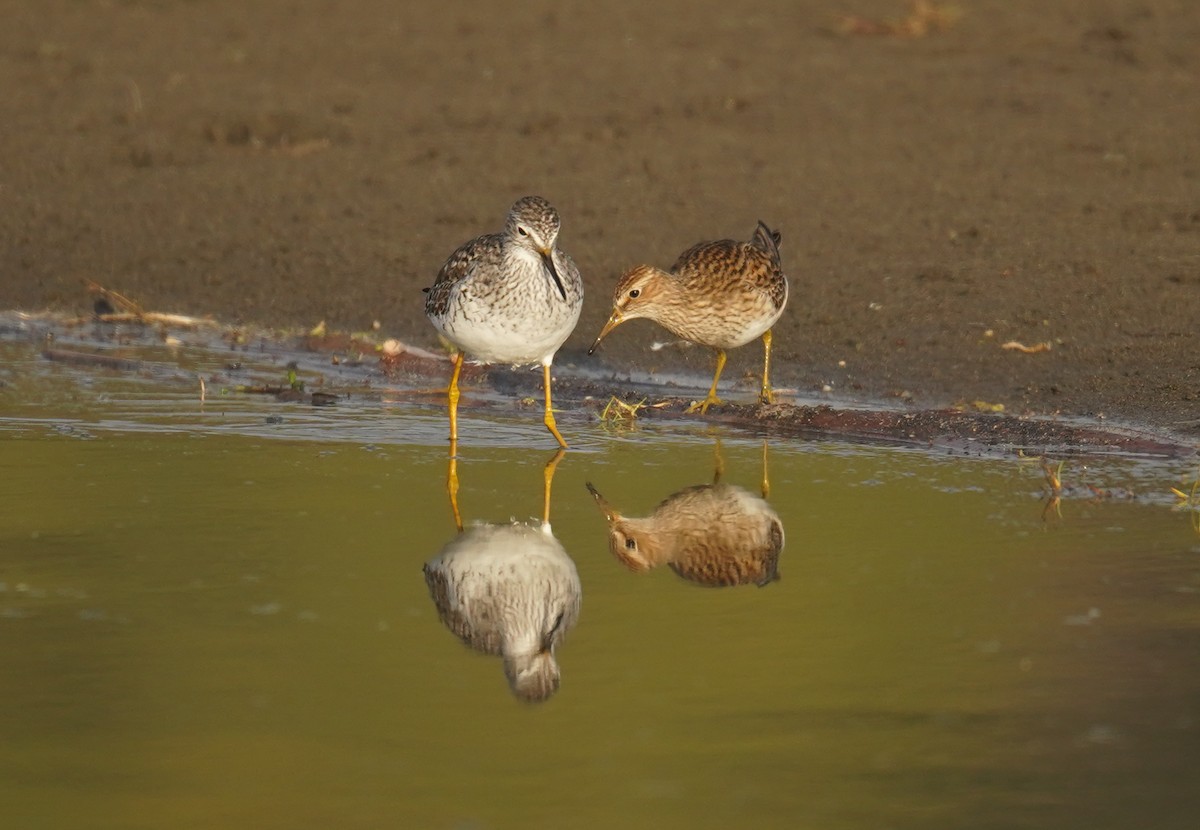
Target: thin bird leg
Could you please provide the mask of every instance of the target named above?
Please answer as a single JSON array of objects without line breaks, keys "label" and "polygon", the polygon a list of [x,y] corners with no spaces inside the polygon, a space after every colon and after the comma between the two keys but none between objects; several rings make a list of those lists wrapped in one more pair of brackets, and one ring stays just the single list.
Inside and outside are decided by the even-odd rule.
[{"label": "thin bird leg", "polygon": [[763,438],[762,464],[763,472],[761,493],[764,499],[769,498],[770,488],[768,470],[768,446],[767,439]]},{"label": "thin bird leg", "polygon": [[550,525],[550,513],[551,493],[553,478],[558,464],[565,455],[565,450],[561,447],[550,460],[546,464],[544,470],[543,513],[543,526],[548,529]]},{"label": "thin bird leg", "polygon": [[722,349],[717,349],[717,362],[712,385],[705,399],[690,406],[687,411],[689,414],[698,410],[701,414],[705,414],[710,405],[719,405],[724,403],[716,394],[719,379],[726,362],[726,352]]},{"label": "thin bird leg", "polygon": [[545,425],[555,438],[561,448],[566,449],[568,445],[556,427],[556,423],[552,409],[551,388],[551,367],[548,363],[543,365],[544,373],[545,407],[544,422]]},{"label": "thin bird leg", "polygon": [[451,507],[457,530],[461,533],[463,529],[463,525],[457,499],[459,488],[459,481],[457,473],[457,464],[456,441],[452,440],[450,446],[447,480],[447,492],[449,496]]},{"label": "thin bird leg", "polygon": [[718,484],[725,471],[725,467],[722,450],[721,441],[719,437],[715,439],[714,450],[714,468],[713,485]]},{"label": "thin bird leg", "polygon": [[771,353],[772,333],[769,328],[762,336],[764,347],[764,363],[762,388],[760,396],[760,402],[766,404],[771,404],[775,403],[775,398],[769,380],[769,373]]},{"label": "thin bird leg", "polygon": [[453,446],[457,440],[457,408],[460,397],[460,393],[458,383],[464,359],[464,353],[460,351],[456,355],[449,385],[447,391],[450,426],[450,435],[449,439],[452,445],[451,456],[454,456]]}]

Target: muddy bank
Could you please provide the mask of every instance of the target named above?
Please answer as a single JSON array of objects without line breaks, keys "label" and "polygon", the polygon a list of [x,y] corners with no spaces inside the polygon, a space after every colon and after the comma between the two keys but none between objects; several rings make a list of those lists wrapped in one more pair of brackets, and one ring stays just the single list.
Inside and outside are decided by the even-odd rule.
[{"label": "muddy bank", "polygon": [[[441,411],[446,402],[439,390],[449,377],[449,357],[364,333],[285,333],[199,320],[183,326],[133,322],[109,323],[93,317],[69,318],[51,315],[0,314],[0,343],[23,349],[21,360],[72,369],[84,377],[128,377],[150,380],[165,389],[191,387],[197,396],[254,395],[281,403],[329,407],[382,400]],[[567,364],[555,371],[554,402],[563,431],[593,428],[599,422],[612,429],[631,430],[654,422],[712,423],[768,436],[808,439],[831,438],[863,443],[901,445],[957,454],[1051,456],[1122,454],[1168,458],[1194,457],[1197,451],[1189,436],[1086,420],[1017,416],[971,407],[940,409],[857,407],[818,402],[758,404],[753,391],[730,390],[726,402],[701,415],[689,412],[690,405],[704,396],[704,377],[677,376],[667,384],[649,378],[617,379]],[[463,370],[461,412],[489,412],[539,420],[542,404],[540,371],[466,365]],[[24,370],[21,389],[28,389],[41,370],[35,365]],[[11,400],[22,393],[7,388]]]},{"label": "muddy bank", "polygon": [[[777,382],[842,408],[866,402],[927,411],[979,400],[1013,415],[1105,417],[1200,436],[1200,149],[1194,134],[1200,119],[1200,6],[1187,0],[1070,0],[1048,5],[976,0],[941,30],[871,25],[905,19],[911,4],[897,0],[768,3],[526,4],[516,11],[475,3],[431,8],[374,0],[350,0],[332,11],[284,2],[44,2],[12,8],[0,30],[0,66],[11,92],[0,105],[0,309],[87,311],[91,301],[80,281],[93,278],[151,307],[261,324],[380,331],[409,343],[436,348],[419,293],[459,242],[498,227],[514,197],[538,192],[557,204],[565,222],[560,244],[581,264],[588,294],[580,325],[558,362],[612,373],[707,374],[711,358],[705,350],[649,349],[665,335],[650,324],[629,324],[606,342],[597,365],[582,354],[607,315],[610,289],[620,271],[640,261],[663,266],[698,239],[748,236],[759,218],[782,230],[793,299],[776,331]],[[731,354],[727,379],[753,373],[761,355],[752,345]],[[1042,351],[1003,349],[1010,340]]]}]

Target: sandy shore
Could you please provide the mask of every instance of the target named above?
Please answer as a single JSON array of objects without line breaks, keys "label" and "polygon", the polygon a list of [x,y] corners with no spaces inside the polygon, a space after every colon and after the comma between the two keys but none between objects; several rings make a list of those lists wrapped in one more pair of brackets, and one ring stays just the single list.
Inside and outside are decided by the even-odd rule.
[{"label": "sandy shore", "polygon": [[[642,262],[665,266],[696,240],[750,235],[758,218],[782,230],[793,299],[776,331],[777,382],[834,402],[883,401],[920,409],[981,400],[1015,413],[1081,415],[1151,425],[1183,436],[1200,434],[1200,94],[1200,6],[1188,0],[1064,0],[1058,3],[961,2],[949,27],[916,35],[856,33],[910,14],[909,3],[885,1],[643,4],[530,3],[513,12],[486,4],[437,7],[373,0],[331,4],[50,0],[9,6],[0,35],[0,64],[9,92],[0,103],[0,308],[87,310],[91,301],[81,282],[92,278],[153,308],[271,324],[363,329],[377,320],[387,334],[432,347],[420,292],[460,241],[499,227],[509,203],[528,192],[547,196],[563,214],[561,245],[581,264],[588,294],[579,328],[561,358],[579,362],[609,311],[610,289],[621,270]],[[616,331],[597,358],[612,369],[710,371],[704,350],[649,349],[664,332],[643,322]],[[730,357],[729,380],[754,372],[762,352],[751,345]],[[1034,354],[1001,347],[1009,341],[1050,347]]]}]

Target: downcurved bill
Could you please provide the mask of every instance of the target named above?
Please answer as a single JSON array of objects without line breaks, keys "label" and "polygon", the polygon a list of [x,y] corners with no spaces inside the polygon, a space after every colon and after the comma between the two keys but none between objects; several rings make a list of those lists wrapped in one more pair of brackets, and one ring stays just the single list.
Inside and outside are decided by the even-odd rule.
[{"label": "downcurved bill", "polygon": [[624,318],[619,311],[614,310],[609,319],[604,326],[593,344],[588,351],[589,355],[593,354],[598,347],[603,338],[624,321]]},{"label": "downcurved bill", "polygon": [[563,300],[567,299],[565,288],[554,264],[552,252],[548,250],[539,251],[543,261],[549,271],[552,278]]}]

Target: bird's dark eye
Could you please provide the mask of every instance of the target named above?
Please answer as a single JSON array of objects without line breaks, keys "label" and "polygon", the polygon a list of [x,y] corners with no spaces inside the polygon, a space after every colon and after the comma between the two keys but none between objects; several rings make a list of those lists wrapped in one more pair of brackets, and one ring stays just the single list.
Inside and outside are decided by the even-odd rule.
[{"label": "bird's dark eye", "polygon": [[641,290],[636,288],[629,291],[628,295],[631,299],[635,299],[640,296]]},{"label": "bird's dark eye", "polygon": [[522,236],[528,236],[528,232],[524,227],[520,226],[518,226],[518,233]]},{"label": "bird's dark eye", "polygon": [[632,538],[627,538],[625,542],[626,549],[632,550],[636,549],[637,545],[636,540]]}]

